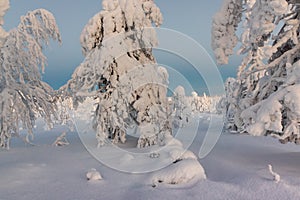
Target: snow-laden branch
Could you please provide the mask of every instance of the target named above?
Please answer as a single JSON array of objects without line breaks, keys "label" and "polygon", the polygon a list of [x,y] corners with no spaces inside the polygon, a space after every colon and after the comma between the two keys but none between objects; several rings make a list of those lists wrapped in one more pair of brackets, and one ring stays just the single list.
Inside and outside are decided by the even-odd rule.
[{"label": "snow-laden branch", "polygon": [[4,23],[4,16],[6,12],[9,8],[10,7],[9,0],[1,0],[0,5],[0,25],[2,26]]},{"label": "snow-laden branch", "polygon": [[228,64],[228,57],[233,54],[233,50],[238,42],[238,37],[235,33],[239,24],[241,20],[242,4],[242,0],[224,0],[222,7],[219,12],[214,15],[212,25],[212,41],[211,45],[216,57],[218,64]]}]

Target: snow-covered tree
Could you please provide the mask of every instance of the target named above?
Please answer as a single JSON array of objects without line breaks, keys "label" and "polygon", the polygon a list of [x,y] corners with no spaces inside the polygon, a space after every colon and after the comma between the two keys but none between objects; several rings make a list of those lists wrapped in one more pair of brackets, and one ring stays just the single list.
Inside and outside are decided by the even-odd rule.
[{"label": "snow-covered tree", "polygon": [[192,92],[191,96],[186,96],[185,91],[185,90],[182,86],[178,86],[174,91],[174,95],[173,96],[169,98],[170,110],[170,112],[172,116],[172,123],[174,128],[181,128],[187,125],[191,120],[191,118],[200,114],[207,113],[219,114],[223,111],[222,110],[218,108],[218,107],[220,103],[221,97],[217,96],[207,96],[204,92],[203,96],[198,96],[197,92]]},{"label": "snow-covered tree", "polygon": [[173,108],[174,112],[173,123],[174,128],[181,128],[185,126],[189,122],[191,115],[191,107],[188,102],[185,94],[185,90],[182,86],[178,86],[174,91],[173,100]]},{"label": "snow-covered tree", "polygon": [[94,127],[97,132],[96,136],[100,146],[105,144],[106,139],[111,139],[115,142],[125,142],[126,130],[128,127],[139,126],[142,134],[138,142],[138,146],[142,147],[158,143],[165,134],[170,134],[170,127],[168,123],[166,111],[167,107],[166,92],[167,94],[168,74],[165,68],[158,67],[152,53],[152,48],[157,45],[157,40],[153,25],[158,26],[162,23],[162,15],[159,9],[152,0],[104,0],[102,4],[103,10],[90,19],[82,32],[81,38],[81,42],[83,53],[86,57],[83,63],[77,68],[68,84],[61,89],[69,92],[73,96],[75,100],[85,96],[92,96],[98,99],[97,107],[94,117]]},{"label": "snow-covered tree", "polygon": [[18,131],[20,127],[29,131],[24,141],[29,142],[29,136],[33,136],[32,131],[35,121],[37,117],[42,117],[50,127],[52,125],[53,119],[56,118],[55,111],[55,105],[52,96],[53,89],[45,83],[41,81],[41,74],[44,70],[46,59],[42,51],[51,38],[60,41],[60,35],[53,15],[49,12],[43,9],[39,9],[28,13],[21,17],[21,21],[17,28],[13,29],[9,32],[5,32],[2,27],[3,21],[3,16],[5,12],[9,7],[9,1],[3,0],[0,3],[0,146],[9,148],[9,141],[12,136],[18,136]]},{"label": "snow-covered tree", "polygon": [[226,106],[228,119],[231,128],[240,132],[245,132],[256,136],[267,135],[271,135],[280,139],[282,143],[291,142],[299,143],[300,135],[299,129],[300,117],[299,85],[300,79],[300,63],[299,26],[300,6],[299,1],[275,0],[251,0],[247,1],[233,0],[225,0],[223,7],[220,12],[216,14],[213,21],[212,36],[212,43],[218,62],[222,64],[228,62],[228,57],[233,51],[233,49],[236,45],[236,39],[233,43],[227,38],[236,38],[237,25],[242,19],[242,34],[240,38],[241,46],[239,53],[245,56],[238,70],[237,79],[231,79],[226,83],[227,93]]},{"label": "snow-covered tree", "polygon": [[221,98],[222,97],[216,96],[207,96],[204,92],[203,96],[197,96],[199,95],[195,92],[192,92],[192,96],[188,96],[187,98],[188,104],[193,114],[204,113],[220,113],[218,107],[219,102]]}]

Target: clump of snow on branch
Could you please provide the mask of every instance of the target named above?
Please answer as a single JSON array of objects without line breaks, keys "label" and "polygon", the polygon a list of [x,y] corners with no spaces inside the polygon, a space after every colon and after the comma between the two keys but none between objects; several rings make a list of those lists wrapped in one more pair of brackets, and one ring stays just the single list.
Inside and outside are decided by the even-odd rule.
[{"label": "clump of snow on branch", "polygon": [[[300,53],[299,38],[299,4],[292,1],[279,0],[263,1],[252,0],[243,2],[243,8],[240,12],[243,16],[241,43],[241,49],[237,52],[245,56],[239,68],[236,80],[230,77],[225,84],[227,96],[221,101],[226,111],[227,117],[227,127],[233,131],[244,132],[255,136],[268,135],[278,138],[282,143],[293,142],[299,144],[299,106],[299,65]],[[227,12],[223,11],[221,13],[226,20]],[[232,34],[229,30],[228,34]]]},{"label": "clump of snow on branch", "polygon": [[[20,126],[28,131],[25,141],[29,142],[29,137],[33,135],[33,130],[37,117],[42,117],[50,128],[52,127],[55,119],[59,119],[56,115],[56,106],[52,96],[54,93],[51,87],[45,83],[41,81],[41,73],[44,69],[46,62],[46,58],[42,52],[43,48],[48,44],[49,39],[60,40],[59,32],[53,15],[49,12],[43,9],[39,9],[28,13],[21,17],[21,21],[18,27],[8,32],[3,36],[1,33],[0,51],[2,58],[0,61],[0,134],[0,146],[9,148],[9,141],[12,136],[19,136],[18,130]],[[8,8],[8,1],[1,1],[1,14]]]},{"label": "clump of snow on branch", "polygon": [[212,33],[212,50],[213,48],[218,64],[228,64],[228,57],[233,54],[233,48],[237,45],[238,41],[238,36],[234,33],[237,29],[238,25],[241,20],[242,1],[238,0],[224,0],[221,10],[213,16]]},{"label": "clump of snow on branch", "polygon": [[158,44],[153,26],[159,26],[162,22],[162,15],[159,9],[152,0],[148,1],[130,0],[104,0],[102,4],[103,10],[94,16],[88,23],[83,30],[81,36],[81,43],[83,53],[86,57],[84,61],[75,71],[71,79],[63,89],[69,93],[75,100],[81,97],[86,97],[90,96],[97,99],[97,108],[96,108],[93,121],[94,127],[97,132],[96,136],[100,146],[105,144],[106,139],[111,139],[114,143],[126,141],[126,129],[137,126],[146,127],[150,124],[155,126],[152,131],[143,131],[137,146],[142,147],[148,145],[157,144],[159,140],[163,140],[163,135],[167,134],[171,134],[171,131],[167,115],[167,100],[166,96],[167,92],[168,76],[166,69],[157,66],[155,59],[152,54],[152,48]]}]

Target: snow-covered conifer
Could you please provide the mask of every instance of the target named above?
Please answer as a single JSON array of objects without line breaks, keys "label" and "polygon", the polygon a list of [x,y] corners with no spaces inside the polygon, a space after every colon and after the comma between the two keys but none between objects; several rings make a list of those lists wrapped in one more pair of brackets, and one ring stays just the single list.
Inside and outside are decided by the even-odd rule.
[{"label": "snow-covered conifer", "polygon": [[174,112],[173,123],[174,128],[181,128],[185,126],[189,121],[190,116],[191,112],[191,107],[188,103],[185,93],[185,89],[181,86],[179,86],[175,89],[173,97],[173,108]]},{"label": "snow-covered conifer", "polygon": [[5,0],[0,2],[0,79],[0,146],[8,148],[10,138],[15,135],[18,136],[18,131],[20,126],[28,131],[25,141],[29,142],[29,136],[33,136],[32,131],[35,121],[37,117],[42,117],[49,126],[52,126],[53,120],[56,116],[55,111],[55,105],[52,96],[53,91],[51,87],[45,83],[41,81],[41,72],[43,72],[46,62],[46,58],[42,52],[43,48],[48,44],[49,39],[60,40],[60,35],[53,15],[49,12],[43,9],[39,9],[28,13],[21,17],[21,21],[18,27],[8,32],[4,31],[1,26],[3,23],[3,16],[9,5],[8,1]]},{"label": "snow-covered conifer", "polygon": [[[243,18],[242,28],[243,32],[240,38],[241,46],[239,53],[245,56],[239,68],[236,80],[232,79],[228,80],[226,85],[227,91],[227,117],[232,118],[228,120],[231,124],[231,128],[240,132],[245,132],[255,136],[270,135],[279,138],[282,143],[291,142],[299,143],[300,136],[299,131],[300,114],[298,108],[300,107],[299,94],[299,61],[300,57],[299,34],[299,16],[300,6],[297,1],[275,0],[253,0],[249,1],[243,1],[242,7],[236,15],[244,15]],[[218,19],[227,19],[226,24],[230,24],[227,18],[229,12],[222,10],[216,15]],[[218,36],[213,33],[213,45],[220,40]],[[224,31],[230,35],[235,33],[228,31]],[[212,30],[214,32],[218,29],[214,26]],[[217,58],[221,57],[216,53]],[[226,0],[225,5],[229,2]]]},{"label": "snow-covered conifer", "polygon": [[138,146],[142,147],[148,144],[156,144],[164,134],[170,134],[166,112],[167,104],[166,98],[168,79],[168,73],[164,68],[158,67],[152,53],[152,48],[157,45],[157,41],[155,31],[152,25],[159,26],[162,22],[162,15],[159,9],[152,0],[104,0],[102,4],[103,10],[90,19],[88,23],[82,31],[81,40],[82,49],[83,53],[86,57],[84,61],[76,70],[67,85],[63,89],[69,92],[73,95],[75,100],[81,96],[92,96],[98,99],[97,107],[94,117],[94,127],[97,132],[97,139],[100,146],[105,144],[106,139],[111,139],[115,142],[125,142],[126,129],[131,126],[149,127],[150,124],[154,126],[153,131],[141,131],[142,135],[139,140]]}]

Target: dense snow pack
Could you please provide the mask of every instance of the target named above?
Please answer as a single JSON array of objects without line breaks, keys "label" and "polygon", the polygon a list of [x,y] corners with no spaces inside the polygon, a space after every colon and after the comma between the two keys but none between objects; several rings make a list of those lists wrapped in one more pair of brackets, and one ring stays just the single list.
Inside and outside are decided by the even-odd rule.
[{"label": "dense snow pack", "polygon": [[[180,156],[182,160],[158,171],[140,174],[124,173],[111,168],[95,159],[86,149],[76,132],[68,132],[67,137],[71,145],[59,147],[52,146],[52,141],[69,128],[62,126],[57,126],[48,132],[43,129],[44,124],[40,120],[35,131],[35,140],[36,146],[29,146],[16,139],[12,139],[10,151],[1,152],[0,181],[0,186],[1,199],[45,200],[58,199],[76,199],[80,200],[91,199],[105,199],[109,200],[126,199],[170,199],[230,199],[234,200],[243,199],[249,200],[256,199],[300,199],[299,188],[300,184],[299,167],[299,147],[290,144],[278,145],[277,141],[267,137],[263,138],[251,137],[244,135],[235,135],[224,133],[211,153],[205,158],[200,160],[201,164],[205,170],[206,179],[199,180],[196,176],[203,175],[195,157],[198,152],[209,124],[208,120],[201,120],[197,134],[193,143],[185,154],[180,153],[178,141],[173,140],[173,144],[169,142],[170,148],[175,147],[174,151],[169,151],[169,158],[176,161]],[[145,168],[149,165],[148,161],[153,161],[167,158],[167,154],[161,153],[159,158],[144,157],[145,159],[138,163],[129,155],[120,157],[119,163],[124,165],[132,163]],[[87,181],[87,174],[93,167],[101,174],[102,180],[98,181]],[[114,160],[119,160],[112,148],[108,148],[106,154]],[[270,172],[268,165],[272,165],[272,171],[280,175],[280,181],[276,183],[273,176]],[[130,142],[121,147],[130,151],[138,150]],[[191,127],[187,126],[182,129],[186,135],[190,135]],[[206,119],[209,115],[203,113],[201,119]],[[186,178],[192,178],[189,182],[185,183]],[[103,146],[101,151],[106,151]],[[180,143],[185,142],[185,138]],[[171,184],[176,182],[181,184]]]}]

